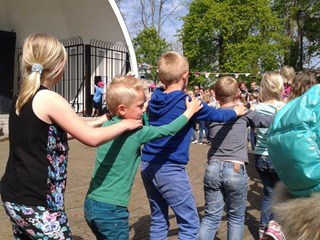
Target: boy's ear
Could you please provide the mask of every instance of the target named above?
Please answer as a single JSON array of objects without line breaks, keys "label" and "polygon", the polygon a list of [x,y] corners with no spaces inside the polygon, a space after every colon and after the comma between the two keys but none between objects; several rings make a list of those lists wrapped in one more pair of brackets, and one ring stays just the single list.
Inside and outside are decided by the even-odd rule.
[{"label": "boy's ear", "polygon": [[189,75],[189,71],[188,71],[184,73],[183,72],[182,77],[183,79],[187,80]]},{"label": "boy's ear", "polygon": [[186,87],[188,84],[188,78],[189,72],[188,71],[182,74],[182,79],[184,83],[184,87]]},{"label": "boy's ear", "polygon": [[123,115],[124,117],[126,113],[126,109],[125,105],[121,104],[118,106],[118,114],[123,117]]}]

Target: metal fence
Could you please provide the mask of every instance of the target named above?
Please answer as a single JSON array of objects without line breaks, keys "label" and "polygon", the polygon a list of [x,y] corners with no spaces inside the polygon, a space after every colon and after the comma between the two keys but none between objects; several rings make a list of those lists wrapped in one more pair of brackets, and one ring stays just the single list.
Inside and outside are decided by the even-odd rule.
[{"label": "metal fence", "polygon": [[66,65],[63,80],[58,83],[55,87],[55,91],[62,95],[71,105],[77,113],[83,112],[85,104],[85,93],[84,89],[85,73],[85,47],[82,39],[80,36],[61,40],[66,49],[68,57],[68,61]]},{"label": "metal fence", "polygon": [[92,96],[94,93],[94,88],[91,83],[94,83],[98,79],[104,81],[106,86],[116,75],[124,75],[130,70],[129,52],[127,46],[118,43],[114,43],[98,40],[91,40],[90,43],[85,45],[81,37],[75,37],[61,40],[67,51],[68,55],[68,63],[65,69],[63,80],[55,88],[56,91],[68,100],[77,113],[90,114],[92,107]]}]

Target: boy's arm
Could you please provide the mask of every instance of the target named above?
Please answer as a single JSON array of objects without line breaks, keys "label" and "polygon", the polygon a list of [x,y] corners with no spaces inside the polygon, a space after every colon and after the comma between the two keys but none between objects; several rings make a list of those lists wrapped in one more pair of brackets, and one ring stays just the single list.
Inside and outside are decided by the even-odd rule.
[{"label": "boy's arm", "polygon": [[245,117],[248,119],[250,128],[251,127],[266,128],[267,128],[271,125],[272,121],[273,121],[274,115],[267,115],[255,112],[256,111],[248,110],[248,112]]},{"label": "boy's arm", "polygon": [[239,116],[245,115],[246,114],[248,109],[243,105],[236,105],[233,110],[231,109],[219,109],[211,107],[204,103],[203,102],[203,107],[195,116],[197,120],[201,120],[219,122],[226,122],[234,120]]},{"label": "boy's arm", "polygon": [[141,143],[145,143],[151,140],[155,139],[174,135],[179,131],[187,124],[191,117],[203,107],[200,100],[196,99],[197,98],[192,98],[192,100],[190,103],[188,96],[186,99],[186,104],[187,108],[185,112],[169,124],[164,125],[160,126],[144,126],[139,132],[139,138]]}]

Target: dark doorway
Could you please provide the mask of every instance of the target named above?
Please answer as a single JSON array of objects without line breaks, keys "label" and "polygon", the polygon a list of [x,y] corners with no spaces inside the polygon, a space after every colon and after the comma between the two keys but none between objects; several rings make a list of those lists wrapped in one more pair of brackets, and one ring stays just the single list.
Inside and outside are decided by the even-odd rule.
[{"label": "dark doorway", "polygon": [[13,95],[14,79],[14,60],[15,54],[16,36],[15,32],[0,31],[0,53],[1,51],[0,58],[0,114],[4,114],[9,113],[10,106]]}]

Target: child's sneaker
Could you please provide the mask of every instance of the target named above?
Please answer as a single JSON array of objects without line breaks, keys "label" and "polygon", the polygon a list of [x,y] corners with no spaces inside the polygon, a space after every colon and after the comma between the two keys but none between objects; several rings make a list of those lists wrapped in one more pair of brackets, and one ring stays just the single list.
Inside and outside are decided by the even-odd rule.
[{"label": "child's sneaker", "polygon": [[281,228],[280,225],[276,222],[272,220],[268,224],[267,231],[266,229],[265,235],[268,236],[272,237],[272,239],[277,240],[285,240],[285,237],[282,231],[281,232]]},{"label": "child's sneaker", "polygon": [[266,229],[259,229],[259,240],[264,240],[265,238],[265,233]]}]

